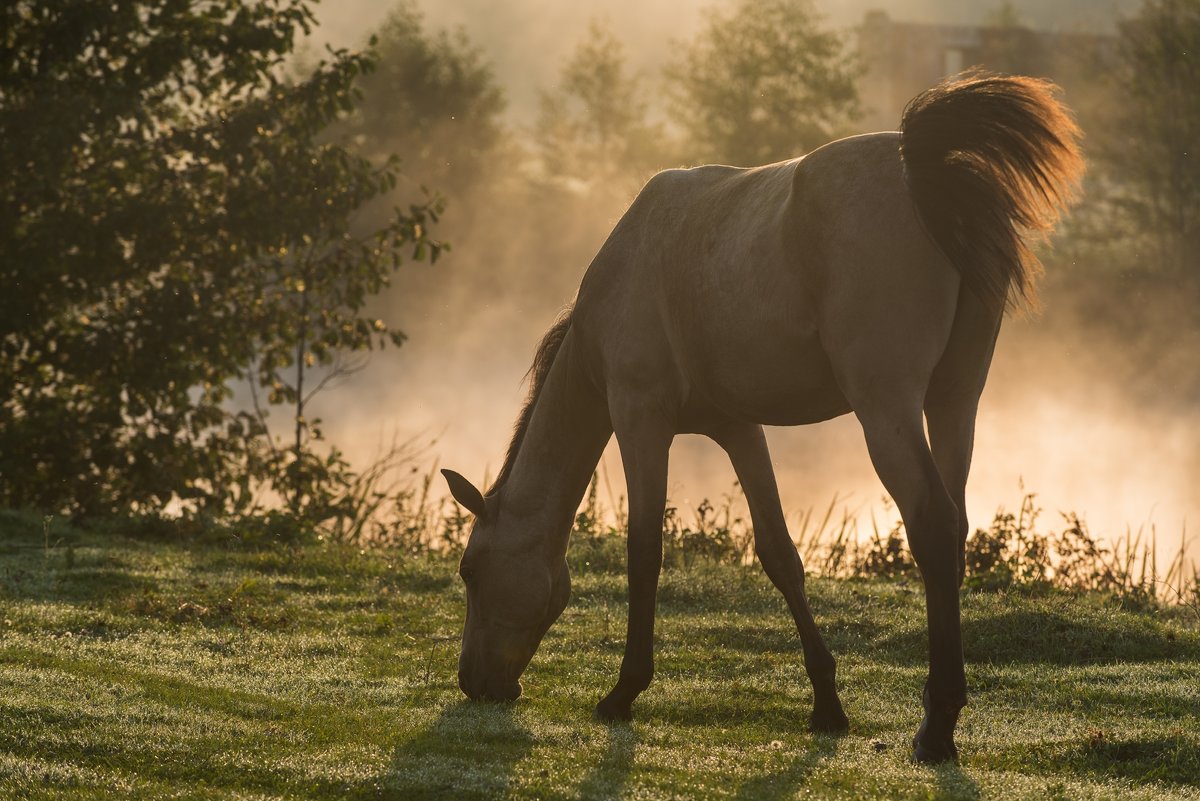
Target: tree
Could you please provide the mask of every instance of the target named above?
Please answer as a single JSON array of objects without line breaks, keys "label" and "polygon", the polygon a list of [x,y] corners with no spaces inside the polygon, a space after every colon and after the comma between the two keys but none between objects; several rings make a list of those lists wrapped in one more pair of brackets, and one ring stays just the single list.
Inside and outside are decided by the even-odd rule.
[{"label": "tree", "polygon": [[750,166],[797,156],[843,133],[857,112],[857,59],[848,52],[842,35],[823,29],[810,0],[738,0],[729,11],[709,10],[705,27],[667,70],[673,117],[685,134],[697,159]]},{"label": "tree", "polygon": [[1024,23],[1015,7],[1010,0],[1006,0],[985,14],[984,26],[980,31],[980,44],[976,58],[981,65],[992,71],[1009,74],[1034,75],[1048,75],[1057,72],[1041,35]]},{"label": "tree", "polygon": [[500,118],[507,104],[490,67],[463,31],[426,33],[422,16],[410,0],[404,0],[391,11],[374,35],[375,69],[359,76],[356,85],[363,99],[341,127],[355,151],[371,159],[382,159],[393,153],[405,153],[404,174],[416,183],[432,183],[452,198],[470,187],[504,136]]},{"label": "tree", "polygon": [[1158,263],[1167,270],[1196,270],[1200,245],[1200,95],[1200,0],[1147,0],[1138,15],[1119,24],[1118,53],[1114,73],[1116,102],[1110,103],[1111,111],[1097,150],[1115,186],[1111,194],[1122,216],[1147,239]]},{"label": "tree", "polygon": [[663,162],[662,127],[648,121],[648,106],[640,79],[627,71],[623,45],[608,27],[592,20],[587,33],[563,67],[558,87],[541,93],[539,115],[534,137],[547,177],[556,181],[594,188],[610,189],[623,196],[645,180]]},{"label": "tree", "polygon": [[1003,0],[1002,2],[994,6],[985,13],[984,20],[984,25],[989,27],[1007,29],[1019,28],[1025,26],[1020,14],[1011,0]]},{"label": "tree", "polygon": [[0,378],[0,503],[82,515],[179,508],[237,511],[251,507],[263,486],[305,505],[309,422],[298,418],[296,449],[272,461],[261,420],[250,411],[230,411],[231,382],[249,377],[265,388],[271,401],[288,402],[306,390],[280,380],[287,365],[330,366],[340,353],[399,343],[399,332],[360,313],[366,299],[386,284],[404,246],[415,259],[435,256],[440,246],[430,235],[437,204],[416,204],[368,234],[355,235],[348,224],[355,209],[395,184],[395,163],[376,165],[320,138],[327,126],[353,108],[353,84],[373,63],[364,55],[334,49],[301,80],[281,78],[299,32],[308,32],[314,19],[304,0],[274,2],[142,0],[128,2],[20,0],[0,10]]}]

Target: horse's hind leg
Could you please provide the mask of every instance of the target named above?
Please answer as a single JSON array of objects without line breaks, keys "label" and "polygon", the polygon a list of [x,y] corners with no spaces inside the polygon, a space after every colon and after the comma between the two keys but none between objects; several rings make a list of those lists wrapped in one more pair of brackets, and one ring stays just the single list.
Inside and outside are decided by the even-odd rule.
[{"label": "horse's hind leg", "polygon": [[753,523],[756,553],[768,577],[783,595],[796,623],[804,653],[805,667],[813,687],[814,703],[810,724],[813,731],[828,733],[844,732],[849,725],[836,690],[835,661],[820,634],[812,615],[804,589],[804,569],[799,555],[786,527],[768,448],[760,425],[729,423],[710,435],[728,453],[747,498]]},{"label": "horse's hind leg", "polygon": [[1002,317],[1002,309],[988,309],[972,292],[963,290],[960,294],[950,342],[933,373],[924,404],[932,454],[943,482],[958,510],[957,540],[958,544],[958,573],[960,586],[965,574],[965,544],[969,528],[965,505],[965,490],[972,456],[977,408],[986,381]]},{"label": "horse's hind leg", "polygon": [[674,434],[674,423],[637,413],[622,414],[621,405],[610,399],[614,425],[626,477],[629,499],[628,541],[627,545],[629,594],[627,640],[617,685],[596,707],[596,716],[603,720],[631,720],[631,705],[638,695],[649,686],[653,673],[653,641],[657,586],[661,569],[663,521],[666,499],[669,448]]},{"label": "horse's hind leg", "polygon": [[859,395],[850,399],[861,422],[875,470],[899,508],[906,527],[909,544],[925,583],[929,641],[929,672],[923,694],[925,714],[914,741],[914,759],[929,763],[957,757],[953,734],[961,708],[966,704],[966,685],[961,642],[958,555],[959,510],[945,488],[925,437],[922,422],[921,393],[898,390],[884,398]]},{"label": "horse's hind leg", "polygon": [[966,564],[965,555],[969,527],[965,504],[965,490],[973,448],[974,428],[977,404],[968,400],[951,398],[939,398],[926,400],[926,416],[932,453],[943,483],[957,510],[955,533],[957,578],[959,586],[964,582]]}]

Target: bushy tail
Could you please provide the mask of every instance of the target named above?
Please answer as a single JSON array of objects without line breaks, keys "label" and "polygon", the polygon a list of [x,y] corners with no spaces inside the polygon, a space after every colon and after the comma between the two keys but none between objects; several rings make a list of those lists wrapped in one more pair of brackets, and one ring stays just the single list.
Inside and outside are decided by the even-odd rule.
[{"label": "bushy tail", "polygon": [[914,98],[905,109],[901,125],[901,151],[916,209],[933,239],[963,276],[964,283],[990,304],[1007,307],[1023,302],[1036,306],[1036,282],[1043,269],[1025,240],[1030,234],[1046,234],[1075,197],[1085,167],[1077,144],[1081,134],[1067,109],[1056,98],[1057,86],[1047,81],[1026,77],[999,76],[975,71],[950,78]]}]

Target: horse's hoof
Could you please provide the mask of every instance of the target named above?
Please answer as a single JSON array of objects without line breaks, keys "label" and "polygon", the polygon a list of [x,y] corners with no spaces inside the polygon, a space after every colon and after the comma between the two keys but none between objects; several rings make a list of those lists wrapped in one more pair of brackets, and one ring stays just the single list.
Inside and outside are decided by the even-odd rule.
[{"label": "horse's hoof", "polygon": [[618,703],[609,698],[605,698],[597,704],[594,712],[594,716],[597,720],[608,723],[623,722],[628,722],[632,720],[632,714],[631,705]]},{"label": "horse's hoof", "polygon": [[847,733],[849,728],[849,720],[840,706],[819,709],[814,709],[810,717],[810,732],[817,734],[824,734],[837,735]]},{"label": "horse's hoof", "polygon": [[927,745],[918,738],[914,738],[913,745],[913,759],[914,763],[933,765],[949,762],[957,762],[957,749],[952,741],[938,745]]}]

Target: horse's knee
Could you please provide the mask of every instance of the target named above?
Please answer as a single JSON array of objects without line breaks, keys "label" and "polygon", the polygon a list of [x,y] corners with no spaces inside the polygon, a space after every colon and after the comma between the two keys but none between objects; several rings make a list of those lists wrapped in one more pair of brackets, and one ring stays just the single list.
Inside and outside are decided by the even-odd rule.
[{"label": "horse's knee", "polygon": [[755,553],[767,577],[778,590],[782,592],[790,605],[805,603],[805,573],[803,564],[793,544],[787,539],[786,549],[777,543],[767,544],[756,542]]},{"label": "horse's knee", "polygon": [[787,534],[781,537],[760,536],[756,533],[754,541],[754,552],[760,563],[769,571],[779,568],[783,568],[796,575],[802,584],[804,579],[804,569],[795,546]]}]

